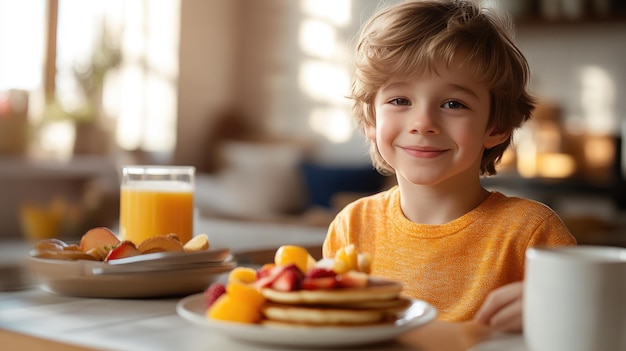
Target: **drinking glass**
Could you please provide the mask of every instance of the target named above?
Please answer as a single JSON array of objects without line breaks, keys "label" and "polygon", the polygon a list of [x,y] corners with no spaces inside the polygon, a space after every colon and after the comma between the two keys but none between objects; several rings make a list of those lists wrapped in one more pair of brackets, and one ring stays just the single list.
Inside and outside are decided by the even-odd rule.
[{"label": "drinking glass", "polygon": [[122,179],[120,193],[120,235],[122,239],[131,241],[137,245],[150,237],[167,235],[172,233],[177,235],[183,244],[190,240],[193,236],[194,184],[195,168],[190,166],[148,166],[137,165],[122,167]]}]

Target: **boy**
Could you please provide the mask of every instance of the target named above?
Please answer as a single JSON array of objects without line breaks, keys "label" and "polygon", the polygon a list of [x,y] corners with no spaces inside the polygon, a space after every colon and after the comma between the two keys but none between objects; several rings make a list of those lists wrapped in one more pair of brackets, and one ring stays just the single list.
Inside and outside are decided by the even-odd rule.
[{"label": "boy", "polygon": [[397,186],[381,193],[360,199],[346,206],[331,223],[323,248],[324,257],[333,257],[338,248],[354,243],[359,252],[369,252],[372,256],[372,275],[403,281],[408,296],[430,302],[438,309],[439,319],[454,321],[476,319],[504,331],[521,331],[521,299],[525,249],[531,246],[575,245],[575,240],[557,215],[546,206],[530,200],[510,197],[483,189],[479,176],[496,174],[495,166],[510,143],[513,131],[530,117],[535,102],[526,90],[529,73],[528,63],[510,38],[506,22],[491,11],[470,0],[425,0],[407,2],[379,11],[362,28],[356,51],[356,72],[352,89],[353,111],[359,128],[371,142],[370,152],[374,166],[382,173],[395,174]]}]

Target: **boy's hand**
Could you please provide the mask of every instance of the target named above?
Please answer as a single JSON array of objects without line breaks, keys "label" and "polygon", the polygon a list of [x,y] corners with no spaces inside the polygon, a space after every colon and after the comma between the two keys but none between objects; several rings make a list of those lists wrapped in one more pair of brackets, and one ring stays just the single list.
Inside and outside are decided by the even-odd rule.
[{"label": "boy's hand", "polygon": [[522,306],[523,282],[521,281],[505,285],[492,291],[487,297],[479,310],[475,315],[474,320],[481,322],[490,326],[495,329],[506,332],[522,332]]}]

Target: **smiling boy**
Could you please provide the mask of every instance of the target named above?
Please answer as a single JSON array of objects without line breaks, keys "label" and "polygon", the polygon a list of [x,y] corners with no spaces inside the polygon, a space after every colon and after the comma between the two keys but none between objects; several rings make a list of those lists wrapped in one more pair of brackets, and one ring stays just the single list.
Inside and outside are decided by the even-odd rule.
[{"label": "smiling boy", "polygon": [[521,299],[525,251],[528,247],[574,245],[575,240],[557,215],[543,204],[486,190],[480,183],[480,175],[496,175],[495,166],[510,143],[513,131],[530,117],[535,102],[526,90],[529,73],[527,62],[512,40],[504,17],[469,0],[425,0],[407,2],[381,10],[363,26],[357,47],[355,77],[352,90],[353,110],[359,128],[370,141],[370,153],[374,166],[382,173],[395,175],[398,185],[384,192],[357,200],[344,208],[330,225],[323,249],[324,257],[332,257],[339,248],[353,243],[360,252],[369,252],[372,256],[372,275],[403,281],[406,295],[432,303],[437,309],[441,320],[459,321],[476,319],[504,331],[521,331]]}]

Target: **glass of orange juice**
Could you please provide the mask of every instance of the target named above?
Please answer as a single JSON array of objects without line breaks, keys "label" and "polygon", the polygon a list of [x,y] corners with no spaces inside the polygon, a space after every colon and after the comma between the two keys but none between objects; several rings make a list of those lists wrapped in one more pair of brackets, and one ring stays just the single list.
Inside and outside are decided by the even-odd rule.
[{"label": "glass of orange juice", "polygon": [[190,166],[123,166],[122,171],[120,214],[120,235],[122,239],[131,241],[137,245],[147,238],[175,233],[184,244],[193,237],[194,185],[195,168]]}]

